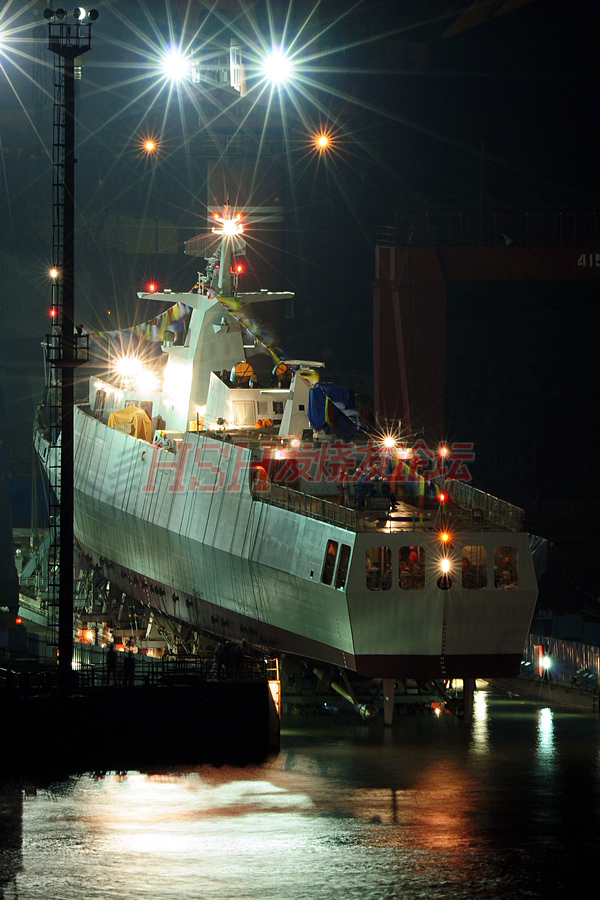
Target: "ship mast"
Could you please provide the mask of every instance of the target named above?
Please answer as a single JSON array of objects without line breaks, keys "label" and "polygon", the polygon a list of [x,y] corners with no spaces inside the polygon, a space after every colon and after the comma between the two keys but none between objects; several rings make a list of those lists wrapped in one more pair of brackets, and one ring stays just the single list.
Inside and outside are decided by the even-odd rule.
[{"label": "ship mast", "polygon": [[233,281],[231,269],[234,253],[245,251],[245,242],[237,236],[244,232],[240,212],[233,215],[230,207],[226,204],[223,211],[223,215],[214,214],[213,218],[220,223],[220,228],[212,227],[212,233],[222,236],[220,247],[219,267],[218,278],[216,288],[218,295],[225,297],[234,297]]}]

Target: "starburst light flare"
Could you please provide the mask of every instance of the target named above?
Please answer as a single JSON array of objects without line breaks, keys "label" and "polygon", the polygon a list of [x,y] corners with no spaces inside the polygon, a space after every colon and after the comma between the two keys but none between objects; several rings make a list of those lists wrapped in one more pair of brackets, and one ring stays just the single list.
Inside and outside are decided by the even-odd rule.
[{"label": "starburst light flare", "polygon": [[177,82],[182,81],[190,76],[191,70],[190,58],[184,54],[181,49],[175,46],[171,46],[164,53],[161,60],[161,69],[163,73],[170,81]]},{"label": "starburst light flare", "polygon": [[215,221],[220,222],[222,227],[218,228],[212,227],[212,233],[219,235],[228,235],[232,236],[243,233],[243,224],[241,221],[241,214],[237,213],[232,219],[227,214],[227,210],[222,217],[215,213],[214,216]]},{"label": "starburst light flare", "polygon": [[285,85],[292,78],[294,67],[294,62],[281,47],[273,47],[266,55],[262,61],[260,68],[262,75],[270,82],[274,85],[281,86]]}]

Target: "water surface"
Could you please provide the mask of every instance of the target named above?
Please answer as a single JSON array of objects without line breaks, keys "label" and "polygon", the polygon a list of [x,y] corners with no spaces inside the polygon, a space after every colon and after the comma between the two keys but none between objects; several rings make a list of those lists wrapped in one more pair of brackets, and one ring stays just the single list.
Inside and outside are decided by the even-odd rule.
[{"label": "water surface", "polygon": [[84,776],[32,793],[5,789],[0,810],[3,897],[30,900],[141,898],[272,900],[431,898],[591,896],[590,879],[595,881],[600,803],[600,720],[596,716],[552,710],[539,705],[478,692],[473,726],[469,727],[448,716],[425,714],[401,717],[391,730],[379,722],[364,724],[350,715],[293,718],[284,723],[281,754],[263,765],[249,768],[205,767],[185,773]]}]

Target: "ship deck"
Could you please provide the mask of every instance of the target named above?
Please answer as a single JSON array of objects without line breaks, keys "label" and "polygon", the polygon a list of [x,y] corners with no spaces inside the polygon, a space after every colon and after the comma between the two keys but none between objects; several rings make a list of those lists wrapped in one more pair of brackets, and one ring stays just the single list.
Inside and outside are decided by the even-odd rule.
[{"label": "ship deck", "polygon": [[394,533],[398,532],[433,531],[437,529],[453,527],[465,531],[521,531],[520,516],[510,514],[510,510],[521,511],[499,501],[501,505],[488,504],[489,510],[479,507],[465,508],[453,502],[448,504],[442,524],[440,508],[422,508],[397,500],[393,509],[388,497],[374,496],[365,498],[362,507],[347,506],[334,497],[321,497],[298,491],[276,484],[268,484],[253,492],[254,499],[358,532]]}]

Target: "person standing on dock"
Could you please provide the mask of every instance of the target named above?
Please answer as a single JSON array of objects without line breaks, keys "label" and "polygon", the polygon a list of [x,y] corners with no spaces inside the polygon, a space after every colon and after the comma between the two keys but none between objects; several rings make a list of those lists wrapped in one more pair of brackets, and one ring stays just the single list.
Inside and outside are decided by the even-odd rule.
[{"label": "person standing on dock", "polygon": [[126,687],[133,687],[134,683],[135,669],[135,657],[132,651],[126,653],[123,664],[123,669],[124,683]]},{"label": "person standing on dock", "polygon": [[111,643],[108,648],[106,659],[106,675],[105,684],[116,684],[117,666],[117,654],[113,644]]}]

